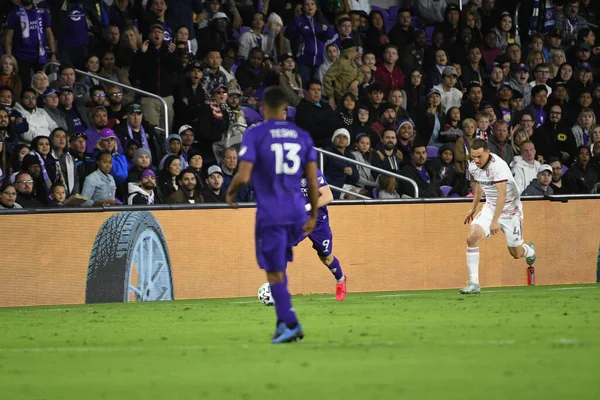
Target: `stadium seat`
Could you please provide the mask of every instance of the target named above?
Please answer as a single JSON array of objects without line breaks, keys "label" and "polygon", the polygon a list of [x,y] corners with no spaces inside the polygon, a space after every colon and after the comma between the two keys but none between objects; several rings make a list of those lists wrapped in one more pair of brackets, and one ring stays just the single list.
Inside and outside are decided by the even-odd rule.
[{"label": "stadium seat", "polygon": [[452,186],[444,185],[443,185],[439,187],[444,195],[444,196],[448,197],[449,192],[452,190]]},{"label": "stadium seat", "polygon": [[412,16],[411,21],[411,26],[415,28],[415,29],[419,29],[421,27],[421,23],[417,16]]},{"label": "stadium seat", "polygon": [[241,26],[240,29],[239,34],[240,32],[240,36],[247,32],[252,30],[252,28],[248,26]]},{"label": "stadium seat", "polygon": [[386,19],[385,22],[386,33],[389,33],[391,29],[395,26],[396,22],[396,20],[388,19]]},{"label": "stadium seat", "polygon": [[427,26],[424,28],[426,35],[426,43],[429,47],[432,43],[432,39],[435,28],[435,26]]},{"label": "stadium seat", "polygon": [[439,154],[439,150],[437,147],[433,146],[427,146],[427,155],[428,159],[438,158]]},{"label": "stadium seat", "polygon": [[381,12],[384,18],[384,20],[388,18],[389,16],[389,14],[387,10],[381,7],[377,6],[371,6],[371,11],[377,11]]},{"label": "stadium seat", "polygon": [[248,126],[253,125],[263,120],[263,117],[255,110],[249,107],[242,107],[242,110]]},{"label": "stadium seat", "polygon": [[568,170],[568,166],[567,168],[564,164],[562,167],[562,173],[563,177],[564,175]]},{"label": "stadium seat", "polygon": [[287,120],[293,122],[295,121],[296,109],[295,107],[289,106],[288,105],[287,112]]},{"label": "stadium seat", "polygon": [[398,11],[400,8],[399,6],[392,6],[388,8],[388,12],[391,19],[392,18],[397,19],[397,15]]},{"label": "stadium seat", "polygon": [[233,30],[232,28],[232,35],[235,40],[238,40],[241,35],[239,31],[238,30],[234,28]]}]

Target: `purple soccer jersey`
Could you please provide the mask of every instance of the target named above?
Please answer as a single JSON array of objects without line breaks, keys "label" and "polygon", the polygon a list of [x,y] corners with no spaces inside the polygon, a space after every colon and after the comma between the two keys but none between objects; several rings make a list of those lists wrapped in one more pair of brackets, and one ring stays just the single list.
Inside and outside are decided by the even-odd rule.
[{"label": "purple soccer jersey", "polygon": [[[329,224],[329,220],[327,206],[319,207],[316,226],[313,232],[308,236],[319,256],[327,256],[331,254],[332,250],[332,233]],[[310,202],[308,194],[307,182],[303,175],[301,182],[301,189],[307,204]],[[317,169],[317,181],[320,188],[328,185],[321,171]]]},{"label": "purple soccer jersey", "polygon": [[[45,8],[37,6],[27,10],[15,6],[9,13],[7,19],[7,29],[13,30],[13,54],[17,60],[21,60],[35,62],[40,62],[38,30],[43,41],[43,45],[47,45],[44,29],[50,27],[50,16],[48,12]],[[23,38],[23,30],[28,28],[29,34],[28,40]],[[28,22],[28,27],[24,26],[25,17],[21,15],[23,9],[26,12],[26,19]],[[42,26],[38,26],[38,16],[42,23]]]},{"label": "purple soccer jersey", "polygon": [[290,122],[278,120],[269,120],[253,126],[245,131],[239,154],[240,161],[252,162],[253,166],[251,179],[254,187],[257,204],[256,224],[255,233],[257,259],[259,266],[267,271],[285,271],[288,262],[293,260],[292,248],[302,239],[302,228],[306,220],[305,201],[301,191],[301,181],[304,168],[307,163],[316,161],[316,155],[310,135]]},{"label": "purple soccer jersey", "polygon": [[257,207],[257,219],[262,226],[273,225],[288,225],[306,221],[305,201],[301,191],[301,182],[304,166],[310,162],[316,162],[316,152],[310,135],[291,122],[278,120],[269,120],[248,128],[244,133],[239,155],[239,160],[253,163],[253,168],[251,177],[256,195]]}]

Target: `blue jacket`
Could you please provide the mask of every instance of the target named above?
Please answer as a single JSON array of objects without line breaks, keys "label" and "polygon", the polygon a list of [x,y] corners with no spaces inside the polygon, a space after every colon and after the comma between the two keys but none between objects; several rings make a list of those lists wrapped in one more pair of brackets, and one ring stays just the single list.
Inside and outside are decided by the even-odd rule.
[{"label": "blue jacket", "polygon": [[[112,168],[109,175],[113,176],[116,184],[118,186],[122,184],[127,180],[129,171],[127,159],[125,155],[117,152],[112,154]],[[92,153],[92,161],[95,162],[100,151],[97,147]]]},{"label": "blue jacket", "polygon": [[298,64],[310,66],[319,66],[324,63],[325,43],[335,35],[334,29],[325,22],[324,23],[327,27],[327,31],[323,31],[321,24],[318,23],[315,18],[309,18],[305,16],[299,16],[287,30],[287,35],[290,41],[299,41],[300,44],[298,48],[296,61]]},{"label": "blue jacket", "polygon": [[[341,188],[346,184],[357,185],[360,177],[356,165],[343,160],[325,155],[324,158],[324,168],[323,168],[326,181],[331,185]],[[341,155],[350,159],[355,159],[348,147],[343,154],[338,150],[332,146],[325,149],[331,152]],[[344,171],[346,167],[352,167],[352,175],[346,175]]]}]

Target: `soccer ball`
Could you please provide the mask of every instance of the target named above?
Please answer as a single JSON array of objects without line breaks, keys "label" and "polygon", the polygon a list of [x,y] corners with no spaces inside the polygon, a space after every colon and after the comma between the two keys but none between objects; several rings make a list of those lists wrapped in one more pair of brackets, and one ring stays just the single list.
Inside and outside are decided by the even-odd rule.
[{"label": "soccer ball", "polygon": [[258,293],[258,300],[267,306],[273,306],[275,303],[273,298],[272,295],[269,283],[265,283],[259,288]]}]

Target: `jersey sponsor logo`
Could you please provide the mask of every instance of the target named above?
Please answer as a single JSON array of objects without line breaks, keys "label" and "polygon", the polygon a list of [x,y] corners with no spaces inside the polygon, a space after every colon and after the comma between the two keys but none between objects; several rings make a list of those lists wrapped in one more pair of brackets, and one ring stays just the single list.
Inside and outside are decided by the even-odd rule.
[{"label": "jersey sponsor logo", "polygon": [[245,154],[247,151],[247,146],[242,146],[238,154],[240,156],[246,155]]},{"label": "jersey sponsor logo", "polygon": [[301,181],[301,186],[305,187],[307,184],[307,180],[304,178],[302,178]]},{"label": "jersey sponsor logo", "polygon": [[85,18],[85,17],[84,13],[79,10],[73,10],[68,13],[70,19],[75,22],[79,21],[83,18]]}]

